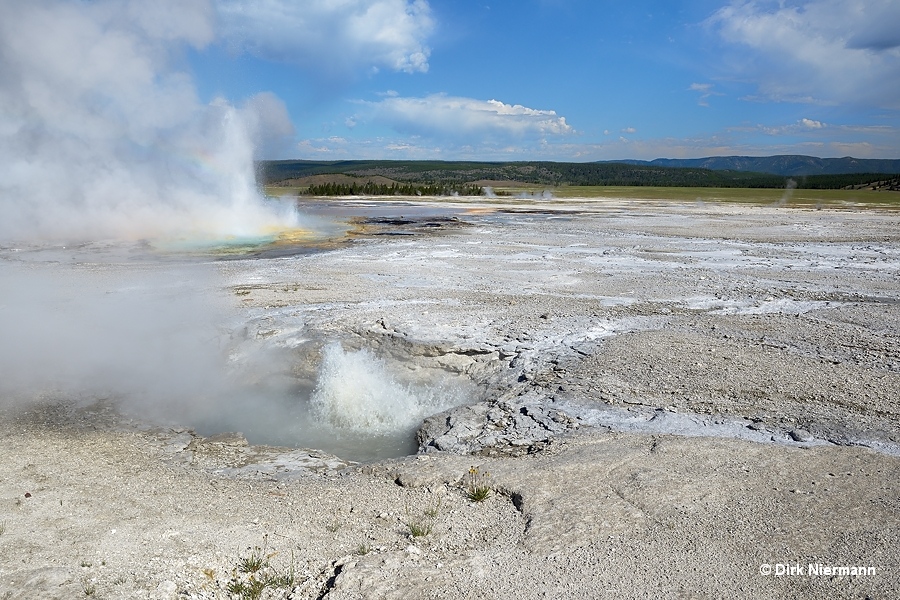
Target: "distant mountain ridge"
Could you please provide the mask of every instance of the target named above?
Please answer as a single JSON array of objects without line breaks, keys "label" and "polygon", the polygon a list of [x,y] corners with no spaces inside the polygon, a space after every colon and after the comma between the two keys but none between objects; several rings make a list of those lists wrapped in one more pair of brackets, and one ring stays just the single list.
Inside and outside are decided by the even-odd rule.
[{"label": "distant mountain ridge", "polygon": [[835,158],[820,158],[802,155],[775,155],[764,157],[734,156],[712,157],[693,159],[671,159],[661,158],[650,161],[632,160],[600,161],[640,165],[680,168],[699,168],[719,171],[724,170],[765,173],[786,176],[827,175],[869,173],[878,173],[893,174],[900,173],[900,159],[859,159],[851,157]]}]

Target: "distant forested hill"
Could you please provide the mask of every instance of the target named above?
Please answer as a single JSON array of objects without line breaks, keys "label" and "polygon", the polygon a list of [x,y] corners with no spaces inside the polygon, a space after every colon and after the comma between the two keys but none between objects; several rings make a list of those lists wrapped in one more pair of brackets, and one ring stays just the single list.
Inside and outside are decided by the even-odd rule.
[{"label": "distant forested hill", "polygon": [[[846,175],[820,175],[799,177],[794,173],[785,174],[748,171],[744,168],[714,169],[695,166],[668,166],[637,161],[577,163],[541,162],[388,161],[265,161],[258,164],[260,178],[263,183],[298,182],[325,175],[340,175],[356,178],[362,183],[379,177],[379,181],[436,186],[455,186],[493,182],[497,185],[508,182],[547,186],[651,186],[696,187],[782,188],[786,185],[817,188],[837,188],[862,185],[873,181],[894,179],[900,171],[900,161],[877,161],[887,167],[896,165],[896,170],[879,171],[873,168],[866,173],[853,172]],[[872,161],[862,161],[863,166],[871,166]],[[797,165],[788,161],[784,165]],[[773,160],[783,157],[769,157]]]},{"label": "distant forested hill", "polygon": [[650,161],[631,160],[617,161],[635,165],[741,171],[764,173],[787,176],[831,175],[871,173],[894,174],[900,173],[900,160],[882,159],[859,159],[850,157],[836,158],[822,158],[800,155],[778,155],[765,157],[732,156],[691,159],[657,159]]}]

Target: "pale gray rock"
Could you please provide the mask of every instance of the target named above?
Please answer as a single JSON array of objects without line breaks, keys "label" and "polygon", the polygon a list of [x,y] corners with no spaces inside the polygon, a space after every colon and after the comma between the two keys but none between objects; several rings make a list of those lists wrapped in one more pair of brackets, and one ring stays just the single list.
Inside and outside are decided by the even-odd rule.
[{"label": "pale gray rock", "polygon": [[579,428],[578,420],[560,410],[546,405],[541,396],[531,392],[522,396],[510,399],[459,407],[428,418],[417,432],[417,439],[421,451],[437,450],[462,454],[504,454],[517,455],[542,449],[557,436]]},{"label": "pale gray rock", "polygon": [[799,428],[794,429],[790,430],[788,435],[796,442],[810,442],[815,440],[815,436],[814,436],[809,432],[803,429]]},{"label": "pale gray rock", "polygon": [[160,582],[155,591],[150,596],[151,600],[174,600],[177,596],[177,592],[178,590],[177,585],[174,581],[168,580]]},{"label": "pale gray rock", "polygon": [[[67,590],[71,590],[78,579],[78,574],[63,567],[50,567],[28,568],[21,570],[6,570],[13,566],[7,562],[7,567],[2,569],[2,582],[0,582],[0,591],[6,590],[7,597],[11,599],[34,600],[66,600],[69,596]],[[4,543],[0,537],[0,544]]]}]

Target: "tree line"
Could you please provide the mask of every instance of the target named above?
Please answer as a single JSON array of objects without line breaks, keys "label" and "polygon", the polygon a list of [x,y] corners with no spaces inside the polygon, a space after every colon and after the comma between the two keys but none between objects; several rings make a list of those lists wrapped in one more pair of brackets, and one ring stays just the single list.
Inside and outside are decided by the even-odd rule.
[{"label": "tree line", "polygon": [[457,195],[466,196],[481,196],[484,192],[482,187],[472,184],[425,183],[426,184],[404,183],[379,184],[370,181],[363,183],[327,183],[310,185],[306,191],[306,195],[321,196],[349,196],[353,195],[376,196],[451,196]]}]

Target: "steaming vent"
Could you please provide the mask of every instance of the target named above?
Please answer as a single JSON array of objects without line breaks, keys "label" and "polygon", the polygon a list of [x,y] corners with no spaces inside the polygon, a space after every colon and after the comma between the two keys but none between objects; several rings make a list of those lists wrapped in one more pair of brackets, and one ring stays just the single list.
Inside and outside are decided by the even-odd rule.
[{"label": "steaming vent", "polygon": [[368,349],[346,349],[339,343],[306,337],[311,332],[302,330],[258,340],[252,336],[234,356],[232,381],[237,382],[228,393],[217,398],[214,410],[193,411],[188,424],[205,436],[228,431],[241,431],[251,443],[319,449],[349,460],[362,462],[414,454],[418,448],[414,434],[425,418],[450,408],[476,401],[479,387],[467,376],[426,364],[416,357],[401,359],[380,357]]}]

